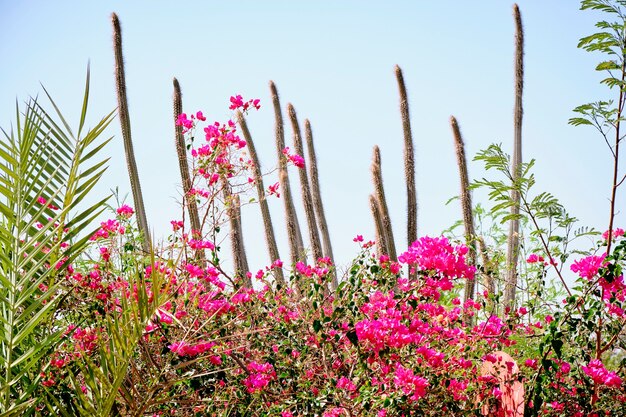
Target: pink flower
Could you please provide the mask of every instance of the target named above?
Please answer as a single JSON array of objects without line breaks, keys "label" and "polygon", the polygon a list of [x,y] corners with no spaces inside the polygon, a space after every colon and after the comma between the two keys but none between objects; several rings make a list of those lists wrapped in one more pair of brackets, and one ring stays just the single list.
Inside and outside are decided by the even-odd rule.
[{"label": "pink flower", "polygon": [[244,102],[242,95],[230,96],[230,104],[229,109],[234,110],[241,108],[245,113],[251,108],[249,107],[253,107],[257,110],[261,109],[260,108],[260,99],[252,99]]},{"label": "pink flower", "polygon": [[116,211],[119,216],[127,219],[131,217],[134,213],[134,212],[133,208],[127,205],[123,205],[116,210]]},{"label": "pink flower", "polygon": [[241,95],[236,95],[238,96],[231,96],[230,99],[231,104],[229,107],[229,109],[234,110],[238,108],[243,107],[244,104],[243,99]]},{"label": "pink flower", "polygon": [[175,232],[181,229],[184,225],[183,221],[179,221],[174,220],[170,221],[173,231]]},{"label": "pink flower", "polygon": [[356,387],[353,382],[349,379],[345,377],[341,377],[337,382],[336,387],[340,389],[344,389],[348,391],[355,391]]},{"label": "pink flower", "polygon": [[537,369],[537,360],[535,359],[528,359],[525,361],[525,365],[532,369]]},{"label": "pink flower", "polygon": [[272,365],[268,363],[259,363],[252,361],[247,367],[249,374],[247,378],[243,382],[249,393],[256,393],[264,390],[271,381],[276,378],[276,374]]},{"label": "pink flower", "polygon": [[303,157],[299,155],[295,154],[289,156],[289,160],[297,167],[300,168],[304,168],[305,166],[305,162]]},{"label": "pink flower", "polygon": [[280,196],[280,192],[279,194],[278,189],[280,185],[277,181],[275,184],[269,186],[268,189],[268,195],[276,195],[277,198],[281,197]]},{"label": "pink flower", "polygon": [[578,273],[581,278],[586,278],[590,280],[597,274],[599,269],[604,265],[604,260],[607,254],[603,254],[599,256],[594,256],[594,255],[583,258],[577,261],[572,264],[570,269],[574,272]]},{"label": "pink flower", "polygon": [[529,255],[529,256],[526,261],[527,263],[531,263],[544,262],[544,258],[540,256],[533,253],[534,254]]},{"label": "pink flower", "polygon": [[198,111],[196,114],[196,118],[201,121],[206,121],[206,117],[203,115],[202,111]]},{"label": "pink flower", "polygon": [[590,361],[588,366],[583,366],[581,367],[584,373],[590,377],[591,377],[594,383],[604,385],[616,387],[620,387],[622,383],[621,378],[614,372],[606,370],[606,369],[601,361],[597,359],[594,359]]},{"label": "pink flower", "polygon": [[344,414],[344,410],[343,408],[335,407],[331,409],[324,412],[322,416],[323,417],[339,417],[346,414]]},{"label": "pink flower", "polygon": [[404,368],[402,365],[398,365],[394,375],[394,384],[406,395],[411,396],[408,398],[412,401],[417,401],[426,395],[426,389],[429,384],[428,380],[422,377],[415,375],[411,369]]},{"label": "pink flower", "polygon": [[[612,234],[613,239],[617,239],[619,237],[624,236],[625,231],[623,230],[625,229],[617,228],[615,229],[613,229]],[[602,238],[605,240],[608,240],[608,236],[609,232],[608,230],[602,234]]]},{"label": "pink flower", "polygon": [[300,168],[304,168],[305,166],[305,162],[303,157],[297,154],[290,154],[290,149],[289,147],[285,147],[282,151],[282,153],[286,156],[289,161],[293,163],[296,167]]},{"label": "pink flower", "polygon": [[426,236],[415,241],[407,251],[398,257],[398,261],[418,268],[424,271],[432,271],[436,273],[438,278],[444,281],[454,278],[460,278],[473,279],[475,274],[476,268],[467,264],[465,258],[468,248],[464,245],[453,246],[449,243],[448,239],[442,236],[434,238]]},{"label": "pink flower", "polygon": [[188,119],[186,114],[181,112],[180,116],[179,114],[175,123],[178,126],[182,126],[183,128],[183,133],[185,133],[194,127],[194,123],[192,119]]}]

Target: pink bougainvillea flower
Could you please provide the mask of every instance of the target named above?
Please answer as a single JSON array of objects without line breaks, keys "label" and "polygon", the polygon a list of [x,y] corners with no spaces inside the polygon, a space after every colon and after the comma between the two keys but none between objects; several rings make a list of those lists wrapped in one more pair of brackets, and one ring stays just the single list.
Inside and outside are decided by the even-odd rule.
[{"label": "pink bougainvillea flower", "polygon": [[622,383],[621,379],[615,372],[606,370],[603,363],[598,359],[592,359],[587,366],[582,366],[581,368],[585,374],[592,378],[594,383],[604,385],[611,387],[620,387]]},{"label": "pink bougainvillea flower", "polygon": [[134,212],[133,208],[127,205],[123,205],[117,209],[116,212],[120,217],[127,218],[127,219],[131,217],[134,213]]},{"label": "pink bougainvillea flower", "polygon": [[417,401],[426,395],[426,390],[429,384],[428,379],[415,375],[411,369],[404,368],[401,364],[397,366],[394,376],[394,385],[401,390],[404,394],[408,396],[411,401]]},{"label": "pink bougainvillea flower", "polygon": [[235,95],[237,96],[231,96],[230,99],[231,106],[230,104],[229,109],[234,110],[238,108],[243,107],[244,104],[243,99],[241,95]]},{"label": "pink bougainvillea flower", "polygon": [[253,361],[246,367],[249,373],[247,378],[243,382],[249,393],[256,393],[264,390],[271,381],[276,378],[276,374],[272,365],[268,363],[258,363]]},{"label": "pink bougainvillea flower", "polygon": [[543,257],[533,253],[534,254],[529,255],[526,261],[528,263],[533,263],[544,262],[544,258]]},{"label": "pink bougainvillea flower", "polygon": [[[619,237],[624,236],[625,232],[624,229],[620,228],[617,228],[612,231],[612,237],[613,239],[617,239]],[[607,230],[602,234],[602,238],[605,240],[608,240],[609,231]]]},{"label": "pink bougainvillea flower", "polygon": [[175,232],[183,228],[184,224],[183,221],[172,220],[170,222],[172,226],[173,231]]},{"label": "pink bougainvillea flower", "polygon": [[425,236],[415,241],[407,251],[398,257],[398,261],[418,268],[425,271],[432,271],[436,272],[438,277],[447,279],[460,278],[473,279],[475,274],[476,268],[467,264],[465,259],[468,249],[465,245],[451,245],[446,237],[431,237]]},{"label": "pink bougainvillea flower", "polygon": [[268,195],[276,195],[277,198],[281,197],[280,196],[280,192],[279,194],[278,189],[280,184],[277,182],[274,184],[269,186],[268,189]]},{"label": "pink bougainvillea flower", "polygon": [[241,95],[230,96],[230,103],[229,109],[233,110],[240,109],[245,112],[246,112],[252,107],[259,111],[260,107],[260,99],[252,99],[245,102]]},{"label": "pink bougainvillea flower", "polygon": [[603,254],[599,256],[591,255],[574,262],[570,268],[573,272],[579,273],[578,274],[581,278],[585,278],[590,280],[597,274],[599,269],[604,265],[604,260],[607,254]]},{"label": "pink bougainvillea flower", "polygon": [[186,133],[194,127],[194,124],[193,119],[188,118],[186,113],[181,113],[177,118],[175,123],[177,126],[181,126],[183,129],[183,134]]}]

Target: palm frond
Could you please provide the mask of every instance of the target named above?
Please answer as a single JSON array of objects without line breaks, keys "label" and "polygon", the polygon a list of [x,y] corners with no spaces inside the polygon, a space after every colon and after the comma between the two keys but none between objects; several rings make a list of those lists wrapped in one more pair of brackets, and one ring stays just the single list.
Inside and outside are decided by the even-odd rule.
[{"label": "palm frond", "polygon": [[106,198],[90,204],[84,204],[86,198],[106,169],[106,160],[101,157],[101,152],[110,139],[102,140],[100,136],[113,118],[114,113],[109,114],[83,135],[86,118],[89,92],[89,69],[77,137],[46,90],[55,113],[48,113],[35,97],[27,102],[23,111],[16,105],[16,126],[8,131],[2,130],[3,138],[0,149],[0,327],[0,403],[0,416],[29,415],[34,412],[34,407],[42,393],[40,372],[47,367],[46,358],[57,346],[64,330],[53,324],[56,307],[63,296],[62,277],[67,266],[83,252],[93,231],[89,228],[93,220],[103,211]]}]

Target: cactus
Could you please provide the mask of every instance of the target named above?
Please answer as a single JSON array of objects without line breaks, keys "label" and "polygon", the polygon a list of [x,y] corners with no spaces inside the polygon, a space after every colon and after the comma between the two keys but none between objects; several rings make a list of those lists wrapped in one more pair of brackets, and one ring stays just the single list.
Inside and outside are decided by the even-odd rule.
[{"label": "cactus", "polygon": [[378,204],[382,222],[384,239],[386,246],[387,253],[393,261],[397,260],[396,250],[391,221],[385,195],[382,178],[380,150],[378,146],[374,146],[373,155],[373,162],[371,167],[376,199]]},{"label": "cactus", "polygon": [[[297,230],[299,226],[297,218],[295,215],[290,215],[291,210],[295,210],[292,203],[290,208],[287,202],[285,203],[286,215],[286,220],[288,239],[290,247],[290,253],[291,257],[290,260],[292,265],[294,265],[301,260],[302,253],[301,246],[299,246]],[[289,187],[283,187],[283,197],[285,200],[290,199],[292,200],[291,191]],[[279,172],[279,180],[281,184],[288,183],[286,170],[282,172]]]},{"label": "cactus", "polygon": [[370,194],[369,199],[370,207],[372,214],[375,226],[375,238],[377,249],[377,254],[379,257],[384,254],[388,254],[389,251],[387,246],[381,213],[380,212],[380,206],[375,196]]},{"label": "cactus", "polygon": [[[516,29],[515,40],[515,94],[514,117],[514,144],[512,166],[512,173],[513,183],[516,184],[519,179],[522,161],[522,123],[523,109],[522,100],[524,67],[523,63],[524,45],[524,35],[520,11],[518,5],[514,4],[513,11]],[[514,189],[511,194],[512,203],[511,213],[514,217],[509,221],[509,233],[507,241],[507,256],[506,260],[507,270],[504,299],[505,306],[513,307],[515,301],[517,282],[517,265],[519,253],[519,219],[515,216],[519,216],[520,192]]]},{"label": "cactus", "polygon": [[[178,126],[174,122],[175,132],[175,142],[182,182],[184,196],[183,197],[183,205],[186,206],[189,216],[192,232],[192,234],[196,233],[201,234],[201,224],[196,199],[188,194],[192,188],[192,182],[189,169],[187,157],[187,151],[182,130],[182,126]],[[174,90],[173,97],[173,116],[175,121],[182,112],[182,95],[179,83],[177,79],[173,77],[173,86]],[[201,257],[204,251],[199,251]]]},{"label": "cactus", "polygon": [[[495,294],[495,287],[494,276],[496,273],[492,267],[491,261],[489,258],[488,250],[486,244],[481,236],[476,237],[478,249],[480,253],[482,259],[483,269],[484,284],[489,294]],[[488,307],[491,308],[492,301],[488,301]]]},{"label": "cactus", "polygon": [[251,288],[252,286],[251,279],[246,275],[249,270],[244,244],[241,221],[241,217],[240,200],[237,194],[232,195],[226,183],[224,186],[224,194],[227,207],[227,211],[230,221],[231,242],[235,275],[243,279],[244,281],[244,286]]},{"label": "cactus", "polygon": [[292,265],[304,259],[304,247],[300,228],[293,200],[289,181],[286,161],[282,152],[285,147],[284,130],[284,126],[278,93],[274,83],[270,80],[270,87],[275,115],[275,127],[276,143],[278,158],[278,169],[280,185],[282,189],[290,248],[291,256]]},{"label": "cactus", "polygon": [[411,128],[407,94],[402,71],[400,67],[395,65],[395,73],[398,85],[400,100],[400,108],[404,137],[404,161],[407,195],[407,245],[410,246],[417,238],[417,203],[415,177],[414,149]]},{"label": "cactus", "polygon": [[126,89],[124,65],[122,46],[122,39],[121,28],[118,16],[113,12],[111,16],[113,28],[113,40],[115,60],[115,70],[116,86],[118,102],[118,111],[126,157],[127,164],[139,230],[143,237],[143,248],[146,253],[151,252],[151,243],[148,225],[139,178],[137,166],[135,159],[133,147]]},{"label": "cactus", "polygon": [[[450,123],[453,133],[458,167],[459,171],[461,188],[460,198],[462,209],[465,232],[465,240],[469,250],[468,256],[470,264],[475,265],[477,259],[475,239],[475,233],[471,195],[469,187],[469,179],[463,139],[456,118],[451,115]],[[470,299],[474,299],[475,287],[475,280],[467,280],[465,286],[465,292],[464,297],[465,301]]]},{"label": "cactus", "polygon": [[[265,189],[262,175],[260,162],[250,133],[244,116],[239,110],[237,113],[237,119],[244,137],[246,141],[248,150],[253,163],[253,170],[255,183],[264,226],[266,241],[271,263],[280,258],[278,247],[276,241],[268,203],[265,196]],[[274,272],[276,280],[280,285],[284,286],[285,282],[283,272],[281,268],[274,268]]]},{"label": "cactus", "polygon": [[[305,119],[305,136],[309,162],[308,168],[314,207],[322,239],[323,251],[323,256],[329,257],[334,263],[334,258],[330,236],[321,196],[317,163],[317,159],[315,151],[311,125],[308,119]],[[338,285],[336,272],[333,268],[331,271],[331,289],[336,289]]]},{"label": "cactus", "polygon": [[[315,261],[323,256],[322,252],[320,239],[315,216],[312,196],[308,177],[307,170],[304,168],[298,170],[302,194],[303,203],[309,231],[309,235],[313,257]],[[293,137],[294,149],[297,154],[304,157],[304,150],[300,127],[295,109],[291,103],[288,103],[287,108],[289,117],[293,131]]]}]

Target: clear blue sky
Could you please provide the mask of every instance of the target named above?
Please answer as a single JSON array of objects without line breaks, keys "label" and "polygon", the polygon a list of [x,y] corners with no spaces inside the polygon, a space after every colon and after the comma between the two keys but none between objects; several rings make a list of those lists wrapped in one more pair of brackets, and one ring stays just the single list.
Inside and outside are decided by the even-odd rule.
[{"label": "clear blue sky", "polygon": [[[448,118],[454,114],[460,123],[469,156],[497,141],[510,153],[512,137],[514,27],[511,3],[500,0],[427,2],[423,1],[176,1],[24,1],[0,0],[0,126],[10,126],[16,100],[40,93],[41,81],[73,121],[78,116],[87,62],[91,61],[92,86],[91,121],[116,107],[110,15],[114,10],[121,19],[133,136],[149,220],[158,237],[164,235],[171,219],[180,218],[180,190],[171,119],[172,76],[180,80],[185,111],[203,110],[210,120],[228,119],[228,99],[233,93],[261,99],[263,108],[248,119],[264,168],[274,167],[273,120],[268,85],[270,79],[276,82],[283,104],[293,103],[301,120],[308,117],[312,122],[318,155],[322,190],[338,263],[346,263],[356,251],[351,238],[358,233],[374,237],[367,198],[371,190],[369,169],[373,144],[381,146],[384,178],[397,240],[405,242],[405,197],[402,167],[402,135],[393,65],[401,65],[407,85],[416,151],[420,234],[437,234],[461,217],[458,204],[443,205],[458,192],[459,184]],[[545,2],[522,0],[520,4],[526,37],[526,73],[524,97],[524,159],[537,158],[537,189],[553,192],[583,224],[607,229],[611,161],[608,149],[591,128],[567,126],[574,106],[608,96],[593,69],[600,58],[576,49],[577,39],[592,32],[599,15],[580,11],[575,0]],[[250,205],[244,209],[244,232],[252,270],[268,264],[258,208]],[[116,137],[108,149],[113,160],[100,188],[103,192],[118,185],[123,193],[130,190],[117,120],[109,132]],[[284,230],[281,201],[273,199],[271,207],[276,227]],[[484,175],[476,163],[469,166],[472,178]],[[289,259],[285,240],[281,237],[281,257]],[[617,225],[624,225],[621,213]]]}]

